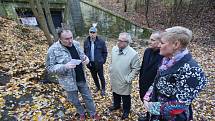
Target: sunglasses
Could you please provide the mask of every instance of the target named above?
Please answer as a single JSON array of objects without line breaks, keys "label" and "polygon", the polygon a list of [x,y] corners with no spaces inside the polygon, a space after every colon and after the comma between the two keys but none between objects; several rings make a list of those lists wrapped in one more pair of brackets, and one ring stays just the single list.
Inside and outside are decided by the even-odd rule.
[{"label": "sunglasses", "polygon": [[94,34],[96,32],[91,32],[93,31],[89,32]]}]

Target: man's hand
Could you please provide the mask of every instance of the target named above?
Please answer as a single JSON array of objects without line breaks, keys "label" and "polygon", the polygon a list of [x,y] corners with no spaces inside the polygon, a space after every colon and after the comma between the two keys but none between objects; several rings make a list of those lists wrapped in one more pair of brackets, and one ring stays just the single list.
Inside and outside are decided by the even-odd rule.
[{"label": "man's hand", "polygon": [[72,69],[76,67],[76,65],[72,64],[70,63],[72,62],[69,62],[63,66],[65,66],[65,68],[70,69]]},{"label": "man's hand", "polygon": [[87,56],[85,54],[84,59],[82,62],[82,64],[87,65],[89,62],[89,60]]}]

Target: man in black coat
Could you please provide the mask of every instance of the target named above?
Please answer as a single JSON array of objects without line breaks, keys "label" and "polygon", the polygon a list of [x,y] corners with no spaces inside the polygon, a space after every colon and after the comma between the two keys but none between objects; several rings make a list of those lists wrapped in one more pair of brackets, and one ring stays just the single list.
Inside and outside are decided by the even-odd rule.
[{"label": "man in black coat", "polygon": [[[154,32],[150,37],[149,46],[150,47],[146,49],[144,53],[142,64],[139,77],[139,88],[140,98],[143,103],[143,98],[151,85],[153,84],[155,76],[156,76],[158,68],[161,63],[163,57],[159,54],[159,50],[158,46],[160,42],[161,34],[160,32]],[[142,121],[148,121],[147,118],[148,117],[141,117],[137,120]]]},{"label": "man in black coat", "polygon": [[[104,96],[105,94],[105,81],[103,68],[103,64],[105,64],[107,57],[107,49],[105,41],[98,37],[97,34],[97,29],[95,27],[91,27],[89,30],[89,35],[85,41],[84,44],[84,52],[88,57],[90,59],[90,63],[87,66],[90,70],[92,76],[96,86],[96,88],[95,92],[99,92],[97,91],[101,90],[101,95]],[[100,85],[99,80],[100,78],[101,86],[100,88]],[[99,79],[98,78],[99,75]]]}]

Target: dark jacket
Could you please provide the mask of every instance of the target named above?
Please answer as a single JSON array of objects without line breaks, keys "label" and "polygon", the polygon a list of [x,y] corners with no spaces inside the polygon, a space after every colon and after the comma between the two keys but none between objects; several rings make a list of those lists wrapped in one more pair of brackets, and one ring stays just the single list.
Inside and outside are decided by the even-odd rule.
[{"label": "dark jacket", "polygon": [[200,68],[195,60],[193,60],[191,54],[186,54],[182,59],[177,62],[170,68],[164,71],[158,73],[154,81],[153,88],[153,90],[150,102],[161,102],[161,109],[160,109],[162,117],[166,120],[168,120],[171,118],[170,113],[180,109],[180,110],[185,111],[179,115],[176,115],[175,120],[173,121],[182,121],[189,120],[189,107],[192,101],[196,98],[199,93],[205,86],[208,81],[202,69]]},{"label": "dark jacket", "polygon": [[[94,61],[100,63],[104,64],[106,62],[107,56],[107,49],[105,41],[98,37],[96,37],[95,44],[94,57]],[[87,37],[87,38],[84,43],[84,52],[90,60],[91,58],[91,44],[90,37]]]},{"label": "dark jacket", "polygon": [[159,50],[155,51],[154,52],[151,48],[147,48],[144,53],[142,64],[139,77],[139,86],[140,92],[139,90],[141,100],[142,100],[145,94],[154,81],[154,79],[157,73],[158,68],[161,63],[163,56],[162,57],[159,53]]}]

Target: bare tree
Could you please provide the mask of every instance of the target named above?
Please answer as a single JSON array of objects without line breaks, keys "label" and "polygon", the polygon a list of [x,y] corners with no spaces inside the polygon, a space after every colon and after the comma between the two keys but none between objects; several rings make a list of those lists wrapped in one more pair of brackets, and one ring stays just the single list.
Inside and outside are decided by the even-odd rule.
[{"label": "bare tree", "polygon": [[127,0],[124,0],[124,12],[127,12]]},{"label": "bare tree", "polygon": [[147,26],[150,27],[149,21],[148,17],[149,7],[150,0],[145,0],[145,14]]},{"label": "bare tree", "polygon": [[72,1],[71,0],[67,0],[67,2],[64,12],[64,16],[62,26],[64,28],[72,29],[71,30],[74,36],[76,35],[74,27],[74,24],[71,13],[71,9]]},{"label": "bare tree", "polygon": [[46,14],[47,21],[49,28],[49,29],[53,35],[55,40],[59,39],[58,38],[58,34],[57,33],[54,25],[53,22],[50,10],[50,6],[49,5],[48,0],[43,0],[43,7],[45,11],[45,16]]},{"label": "bare tree", "polygon": [[173,25],[176,21],[178,13],[179,13],[179,9],[181,5],[183,0],[174,0],[174,3],[172,9],[171,7],[170,15],[168,23],[168,27],[169,26]]},{"label": "bare tree", "polygon": [[54,42],[53,41],[50,35],[50,34],[46,21],[42,7],[42,6],[40,2],[40,0],[30,0],[30,2],[29,0],[32,11],[34,15],[37,19],[40,25],[40,27],[43,31],[47,39],[49,45],[50,45]]}]

